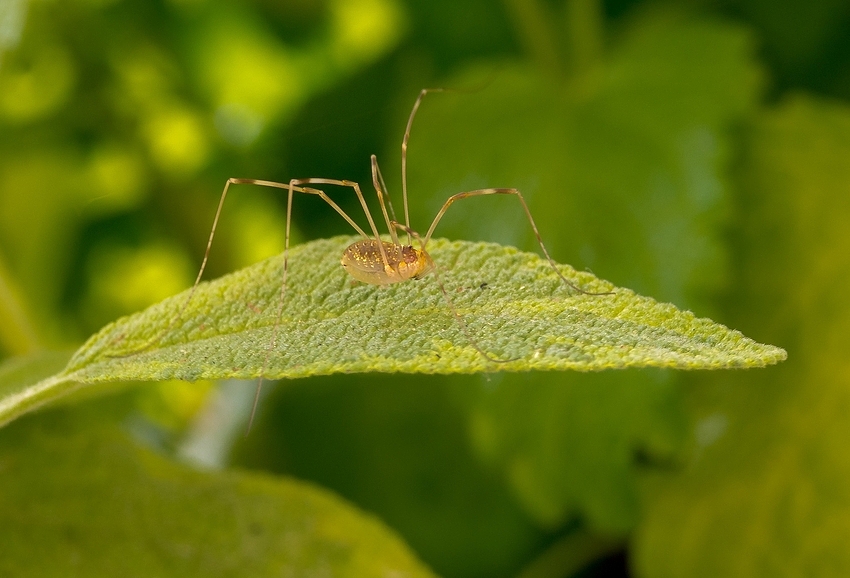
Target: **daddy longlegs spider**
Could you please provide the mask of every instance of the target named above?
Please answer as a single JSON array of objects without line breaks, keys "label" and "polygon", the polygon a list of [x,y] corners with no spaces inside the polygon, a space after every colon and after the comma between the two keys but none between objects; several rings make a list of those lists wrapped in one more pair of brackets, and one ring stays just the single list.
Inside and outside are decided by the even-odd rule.
[{"label": "daddy longlegs spider", "polygon": [[[199,272],[192,287],[176,317],[166,332],[181,318],[201,280],[207,264],[211,248],[227,194],[231,185],[248,184],[287,190],[287,201],[282,280],[277,314],[272,336],[260,375],[247,428],[249,432],[254,419],[268,361],[275,347],[286,291],[293,196],[295,192],[318,195],[364,238],[346,247],[340,263],[352,278],[365,283],[383,286],[423,277],[432,271],[449,308],[471,346],[487,360],[495,364],[513,361],[494,358],[483,350],[477,340],[473,338],[441,280],[438,268],[427,251],[428,244],[436,227],[449,208],[458,200],[471,197],[493,195],[513,195],[518,199],[527,218],[542,252],[551,267],[566,286],[578,292],[589,295],[607,295],[613,292],[587,292],[566,279],[548,253],[523,195],[516,188],[486,188],[458,193],[449,197],[435,216],[424,237],[410,227],[406,173],[408,144],[413,121],[424,97],[431,92],[443,92],[445,89],[422,89],[419,94],[410,113],[403,138],[401,163],[404,225],[397,221],[375,154],[371,156],[372,181],[391,241],[382,241],[375,223],[358,183],[352,181],[322,178],[293,179],[285,183],[255,179],[237,178],[228,179],[221,194]],[[304,185],[332,185],[353,189],[365,214],[372,234],[368,234],[338,205],[322,190]],[[407,234],[407,245],[400,242],[397,231]],[[419,248],[412,246],[414,238]]]}]

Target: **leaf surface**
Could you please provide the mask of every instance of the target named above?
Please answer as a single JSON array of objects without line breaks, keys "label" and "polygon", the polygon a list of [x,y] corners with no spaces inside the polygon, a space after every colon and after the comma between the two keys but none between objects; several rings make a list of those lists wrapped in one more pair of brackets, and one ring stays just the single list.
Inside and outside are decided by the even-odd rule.
[{"label": "leaf surface", "polygon": [[[293,378],[334,373],[374,372],[462,373],[568,369],[584,371],[634,367],[671,367],[683,369],[714,369],[764,366],[783,360],[786,352],[773,346],[759,344],[724,326],[618,287],[612,295],[582,295],[565,286],[546,261],[536,255],[493,244],[435,240],[429,250],[443,271],[442,279],[464,326],[453,315],[434,276],[387,287],[355,285],[339,265],[339,256],[354,237],[340,237],[303,244],[291,251],[288,286],[273,348],[282,270],[281,255],[200,286],[180,315],[189,294],[183,293],[105,327],[80,348],[63,371],[0,402],[0,420],[6,421],[27,408],[82,383],[129,380],[252,378]],[[561,273],[587,291],[611,291],[612,285],[564,265]],[[467,334],[491,357],[510,361],[501,364],[486,359],[470,343]]]},{"label": "leaf surface", "polygon": [[0,510],[3,514],[0,530],[0,576],[67,576],[70,568],[78,576],[206,576],[292,576],[325,575],[346,577],[375,576],[427,577],[433,575],[397,536],[379,521],[323,489],[291,479],[241,472],[199,472],[134,445],[117,427],[102,424],[82,427],[79,412],[56,411],[14,424],[0,435]]}]

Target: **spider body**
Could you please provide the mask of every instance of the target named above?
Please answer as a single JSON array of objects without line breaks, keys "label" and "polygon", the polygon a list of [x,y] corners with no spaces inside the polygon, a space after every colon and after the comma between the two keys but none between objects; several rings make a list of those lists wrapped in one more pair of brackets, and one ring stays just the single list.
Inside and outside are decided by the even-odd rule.
[{"label": "spider body", "polygon": [[[413,279],[419,279],[432,270],[434,265],[430,256],[425,250],[417,249],[412,246],[371,239],[364,239],[351,244],[345,249],[341,261],[342,266],[351,277],[362,282],[375,285],[387,285]],[[383,247],[383,252],[379,249],[379,241]]]}]

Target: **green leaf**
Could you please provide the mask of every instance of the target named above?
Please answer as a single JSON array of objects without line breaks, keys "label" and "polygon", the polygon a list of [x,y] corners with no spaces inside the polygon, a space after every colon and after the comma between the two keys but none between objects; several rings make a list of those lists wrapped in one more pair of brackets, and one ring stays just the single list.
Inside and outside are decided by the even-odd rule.
[{"label": "green leaf", "polygon": [[[430,249],[435,262],[444,268],[442,278],[467,331],[453,316],[434,277],[385,287],[354,285],[338,263],[341,253],[355,238],[341,237],[301,245],[291,251],[288,286],[275,346],[271,349],[281,282],[282,256],[275,257],[198,287],[178,321],[188,293],[181,294],[105,327],[80,348],[63,371],[0,402],[0,420],[7,421],[47,396],[57,395],[79,383],[131,380],[246,378],[291,378],[346,372],[460,373],[568,369],[584,371],[633,367],[671,367],[685,369],[711,369],[765,366],[786,358],[784,350],[755,342],[723,326],[621,288],[612,295],[581,295],[566,287],[546,261],[536,255],[493,244],[435,240]],[[590,291],[610,291],[612,285],[563,265],[566,278]],[[490,357],[511,361],[498,364],[485,358],[470,343],[467,332]]]},{"label": "green leaf", "polygon": [[553,376],[541,373],[524,376],[499,375],[470,384],[469,428],[474,448],[485,461],[500,468],[527,512],[544,528],[555,529],[578,512],[592,529],[626,535],[640,519],[640,498],[637,481],[643,468],[668,464],[677,454],[686,430],[679,405],[678,384],[671,372],[640,370],[624,375],[618,372],[603,372],[587,375],[569,373]]},{"label": "green leaf", "polygon": [[116,427],[101,425],[81,429],[74,413],[60,410],[34,420],[25,420],[0,434],[0,576],[67,576],[70,568],[79,576],[294,576],[317,575],[348,576],[434,576],[384,524],[321,488],[290,479],[240,472],[199,472],[169,461],[131,443]]},{"label": "green leaf", "polygon": [[[730,128],[755,107],[760,75],[753,59],[750,37],[741,27],[680,17],[657,10],[630,21],[592,78],[560,83],[526,65],[498,62],[498,74],[486,89],[470,94],[429,94],[423,102],[412,130],[408,153],[411,220],[414,230],[426,229],[444,201],[453,193],[484,187],[517,187],[525,196],[545,242],[556,259],[589,268],[621,285],[685,307],[705,306],[705,298],[727,282],[724,240],[728,186],[725,178],[730,151]],[[443,237],[492,241],[536,251],[535,239],[517,200],[490,198],[465,199],[454,204],[436,230]],[[481,67],[470,67],[446,83],[450,87],[475,86],[482,75]],[[398,166],[398,136],[393,134],[384,168]],[[399,103],[400,115],[409,113],[410,102]]]},{"label": "green leaf", "polygon": [[331,490],[381,517],[441,576],[512,576],[550,539],[519,505],[505,480],[475,456],[468,442],[465,408],[456,403],[458,390],[468,390],[467,384],[449,383],[449,376],[374,374],[335,375],[292,381],[263,398],[261,409],[249,436],[240,436],[230,455],[230,467],[265,470],[307,480]]},{"label": "green leaf", "polygon": [[730,303],[736,322],[765,337],[784,341],[792,352],[791,363],[764,372],[733,374],[722,380],[705,376],[689,391],[693,420],[693,456],[685,469],[667,476],[652,476],[646,488],[645,519],[637,533],[634,559],[638,575],[655,577],[708,577],[847,576],[850,572],[850,453],[846,447],[850,436],[850,366],[848,360],[850,313],[846,297],[850,268],[850,234],[847,227],[850,217],[850,107],[798,96],[759,117],[750,132],[745,161],[741,164],[743,198],[741,202],[739,288]]}]

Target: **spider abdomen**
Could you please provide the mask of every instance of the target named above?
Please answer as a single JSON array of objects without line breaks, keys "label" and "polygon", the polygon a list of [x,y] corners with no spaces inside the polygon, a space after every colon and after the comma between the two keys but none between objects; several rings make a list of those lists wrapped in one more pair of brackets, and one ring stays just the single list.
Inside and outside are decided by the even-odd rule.
[{"label": "spider abdomen", "polygon": [[[362,282],[377,285],[386,285],[400,282],[413,278],[420,278],[429,272],[433,266],[433,262],[427,252],[413,247],[370,239],[364,239],[348,246],[343,253],[341,264],[350,275],[355,279]],[[383,254],[379,244],[383,245]],[[386,263],[383,259],[386,254]]]}]

